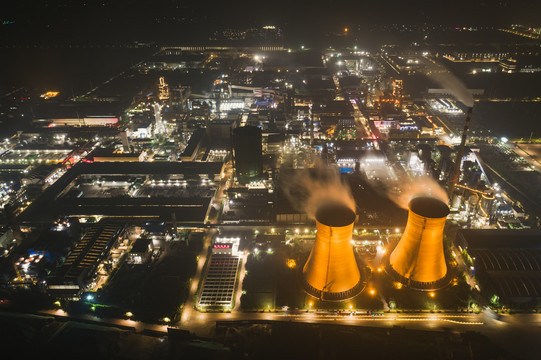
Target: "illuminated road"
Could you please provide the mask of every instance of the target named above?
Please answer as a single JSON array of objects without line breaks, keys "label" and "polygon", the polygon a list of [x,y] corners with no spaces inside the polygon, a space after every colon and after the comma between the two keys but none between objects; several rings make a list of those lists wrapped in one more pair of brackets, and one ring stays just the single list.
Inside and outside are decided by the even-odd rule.
[{"label": "illuminated road", "polygon": [[241,255],[242,260],[241,261],[240,270],[240,274],[238,282],[236,285],[236,296],[235,300],[234,311],[238,311],[240,308],[242,292],[242,286],[246,273],[245,266],[248,258],[248,254],[246,251],[245,253]]},{"label": "illuminated road", "polygon": [[468,265],[466,265],[461,255],[460,251],[454,243],[451,246],[453,258],[457,261],[458,266],[461,270],[461,271],[465,276],[466,281],[472,290],[475,288],[479,289],[479,288],[471,274],[471,270]]},{"label": "illuminated road", "polygon": [[[219,184],[211,206],[215,208],[220,209],[222,202],[228,201],[226,197],[225,192],[229,187],[233,177],[233,168],[231,162],[225,164],[223,173],[224,175]],[[219,209],[213,217],[208,219],[207,224],[212,224],[214,225],[219,224],[219,216],[221,216]]]},{"label": "illuminated road", "polygon": [[[384,55],[379,54],[378,56],[379,58],[380,59],[385,62],[386,65],[391,69],[398,75],[400,75],[400,71],[393,65],[390,63]],[[377,62],[377,57],[376,60]]]},{"label": "illuminated road", "polygon": [[[530,359],[532,353],[541,354],[541,344],[538,340],[541,335],[541,314],[528,313],[524,314],[500,315],[499,321],[492,313],[483,311],[479,314],[471,313],[432,313],[406,314],[386,313],[374,316],[368,315],[319,315],[313,312],[290,315],[283,313],[244,313],[240,312],[226,313],[201,313],[193,310],[190,314],[190,319],[176,327],[188,330],[199,336],[206,337],[213,335],[216,321],[285,321],[377,327],[385,327],[400,326],[407,329],[440,331],[447,330],[463,332],[472,331],[481,333],[519,358]],[[69,317],[74,320],[80,320],[93,322],[97,324],[120,326],[134,328],[137,332],[150,331],[167,333],[167,325],[149,324],[131,320],[117,319],[104,319],[89,315],[82,315],[70,316],[62,310],[41,311],[42,314],[63,317]]]},{"label": "illuminated road", "polygon": [[530,144],[514,144],[512,148],[515,153],[525,159],[536,171],[541,172],[541,164],[539,154],[541,152],[538,144],[528,145]]},{"label": "illuminated road", "polygon": [[187,300],[182,310],[181,319],[179,323],[175,324],[176,327],[181,323],[190,323],[194,315],[198,313],[195,309],[195,305],[194,301],[196,292],[203,275],[203,269],[207,259],[207,249],[209,249],[211,242],[211,240],[216,233],[216,229],[210,229],[205,235],[203,249],[198,256],[198,260],[196,273],[194,277],[191,282],[191,286]]},{"label": "illuminated road", "polygon": [[101,324],[106,325],[112,325],[122,327],[134,328],[136,332],[149,331],[147,330],[167,333],[167,325],[154,324],[144,323],[137,321],[127,319],[109,318],[101,318],[96,316],[83,314],[71,315],[64,311],[60,309],[57,310],[43,310],[38,312],[42,315],[51,315],[57,317],[67,317],[71,320],[80,320],[80,321],[93,323],[99,325]]},{"label": "illuminated road", "polygon": [[[360,137],[366,139],[376,139],[369,126],[368,121],[363,115],[354,99],[349,98],[349,100],[354,110],[354,116],[355,122],[357,126],[357,131],[361,133]],[[379,151],[379,143],[375,140],[374,141],[374,148]]]},{"label": "illuminated road", "polygon": [[434,313],[406,314],[386,313],[379,315],[321,315],[314,312],[297,314],[293,315],[280,312],[275,313],[269,312],[245,313],[235,311],[231,313],[204,313],[194,312],[189,323],[184,322],[177,326],[203,337],[211,336],[215,325],[216,321],[289,321],[313,323],[329,323],[346,325],[363,326],[391,327],[397,325],[412,329],[437,330],[448,328],[459,331],[477,331],[486,325],[485,316],[481,314],[452,314]]}]

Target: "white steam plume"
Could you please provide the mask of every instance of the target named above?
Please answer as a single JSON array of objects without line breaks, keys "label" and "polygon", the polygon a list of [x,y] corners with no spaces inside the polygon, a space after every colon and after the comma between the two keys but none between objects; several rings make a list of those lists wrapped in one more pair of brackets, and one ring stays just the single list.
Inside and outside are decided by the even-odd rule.
[{"label": "white steam plume", "polygon": [[393,190],[388,191],[387,196],[399,206],[405,209],[409,209],[409,202],[413,199],[419,197],[430,197],[438,199],[448,205],[448,194],[433,178],[426,176],[413,178],[412,179],[404,177],[397,185]]},{"label": "white steam plume", "polygon": [[474,101],[473,96],[461,80],[459,79],[446,68],[440,64],[435,64],[427,70],[425,74],[439,84],[443,88],[449,91],[457,100],[461,102],[468,107],[473,107]]},{"label": "white steam plume", "polygon": [[337,166],[329,167],[320,160],[315,162],[314,167],[302,169],[291,174],[282,172],[281,187],[288,198],[292,206],[298,210],[306,213],[309,217],[314,218],[317,209],[323,205],[330,203],[340,203],[349,208],[356,214],[356,204],[348,185],[342,181]]}]

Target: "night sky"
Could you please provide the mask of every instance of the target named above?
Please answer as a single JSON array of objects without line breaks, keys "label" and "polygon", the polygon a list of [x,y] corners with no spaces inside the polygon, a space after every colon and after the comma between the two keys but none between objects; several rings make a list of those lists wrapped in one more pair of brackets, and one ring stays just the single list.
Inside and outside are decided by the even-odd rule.
[{"label": "night sky", "polygon": [[54,1],[32,0],[4,1],[0,4],[1,42],[8,43],[44,41],[57,42],[144,40],[195,40],[208,38],[209,33],[220,27],[242,28],[270,24],[278,26],[285,30],[291,39],[311,36],[315,37],[347,27],[354,29],[359,27],[366,28],[395,23],[403,24],[504,26],[516,23],[534,26],[541,11],[541,2],[533,0],[502,1],[470,1],[466,0],[444,1],[417,0],[413,1],[370,1],[311,0],[239,1],[149,0],[58,0]]}]

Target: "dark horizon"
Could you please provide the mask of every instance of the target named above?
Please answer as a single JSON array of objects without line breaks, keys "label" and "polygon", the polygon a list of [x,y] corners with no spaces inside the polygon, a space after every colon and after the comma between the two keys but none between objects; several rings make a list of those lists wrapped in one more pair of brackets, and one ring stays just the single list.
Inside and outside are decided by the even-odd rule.
[{"label": "dark horizon", "polygon": [[80,1],[58,0],[54,1],[30,1],[0,5],[1,31],[4,44],[62,43],[127,41],[198,42],[208,40],[214,31],[222,29],[241,29],[270,25],[278,27],[285,32],[285,41],[294,42],[316,40],[329,34],[342,32],[346,27],[352,31],[387,27],[392,24],[424,26],[493,26],[497,27],[520,23],[526,26],[536,26],[539,21],[537,16],[541,11],[541,3],[532,0],[491,2],[487,1],[474,2],[463,0],[447,3],[420,0],[411,2],[393,1],[367,3],[342,1],[280,1],[260,4],[246,1],[209,3],[186,1],[161,0],[150,3],[145,1],[120,1],[106,0],[95,3]]}]

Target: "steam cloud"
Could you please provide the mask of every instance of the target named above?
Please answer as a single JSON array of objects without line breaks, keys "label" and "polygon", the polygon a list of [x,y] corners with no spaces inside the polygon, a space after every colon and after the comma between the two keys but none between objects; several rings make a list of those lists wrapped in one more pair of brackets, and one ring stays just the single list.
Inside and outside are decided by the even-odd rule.
[{"label": "steam cloud", "polygon": [[427,76],[432,79],[440,85],[443,88],[448,90],[457,100],[462,102],[468,107],[473,107],[474,101],[472,94],[468,90],[464,83],[443,66],[439,64],[434,64],[426,73]]},{"label": "steam cloud", "polygon": [[448,194],[433,178],[426,176],[410,179],[405,177],[399,181],[396,187],[387,192],[387,196],[399,206],[405,209],[409,209],[409,203],[412,199],[423,196],[424,197],[430,197],[438,199],[448,205]]},{"label": "steam cloud", "polygon": [[356,213],[356,204],[348,185],[342,181],[337,167],[330,167],[326,165],[320,160],[317,160],[313,167],[304,169],[293,174],[282,173],[281,183],[281,187],[292,205],[299,211],[305,212],[310,218],[315,218],[315,214],[318,208],[325,204],[334,203],[339,203],[346,206]]}]

